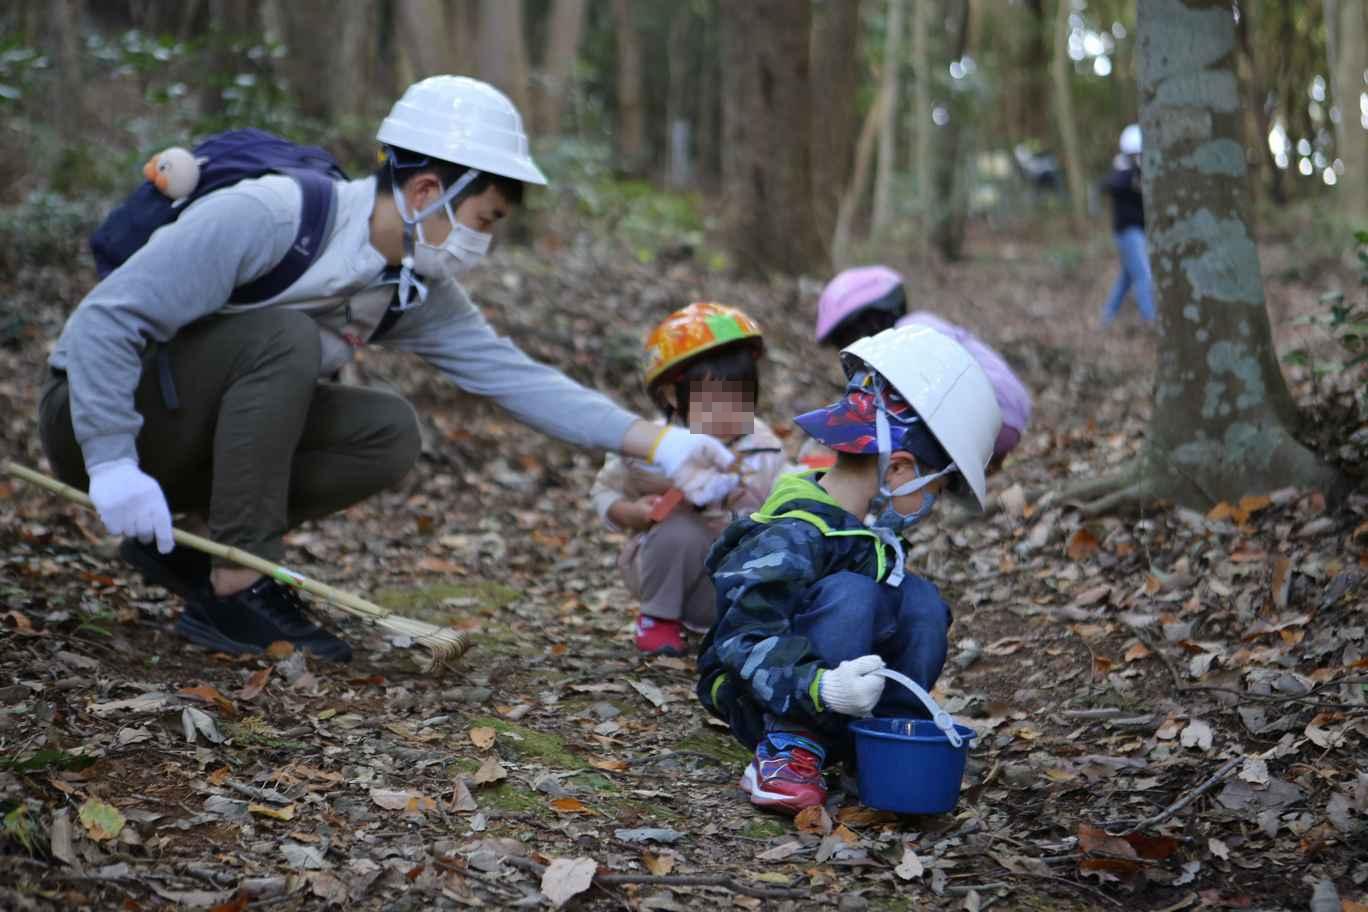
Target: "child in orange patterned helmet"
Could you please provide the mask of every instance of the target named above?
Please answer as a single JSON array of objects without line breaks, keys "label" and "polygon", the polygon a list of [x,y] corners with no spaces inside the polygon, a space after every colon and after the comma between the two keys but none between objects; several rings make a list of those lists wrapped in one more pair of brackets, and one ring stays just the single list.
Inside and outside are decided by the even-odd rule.
[{"label": "child in orange patterned helmet", "polygon": [[609,526],[630,533],[617,561],[628,589],[642,601],[634,632],[637,647],[647,654],[684,654],[683,630],[705,631],[715,619],[715,597],[703,564],[710,546],[732,519],[758,509],[787,462],[781,443],[768,426],[754,416],[759,393],[758,362],[764,353],[760,326],[741,310],[716,303],[694,303],[671,314],[651,331],[645,343],[643,383],[662,414],[662,424],[687,427],[691,432],[713,436],[731,448],[737,459],[729,473],[707,481],[715,496],[698,508],[672,495],[671,482],[650,463],[610,454],[594,483],[592,496],[596,510]]}]

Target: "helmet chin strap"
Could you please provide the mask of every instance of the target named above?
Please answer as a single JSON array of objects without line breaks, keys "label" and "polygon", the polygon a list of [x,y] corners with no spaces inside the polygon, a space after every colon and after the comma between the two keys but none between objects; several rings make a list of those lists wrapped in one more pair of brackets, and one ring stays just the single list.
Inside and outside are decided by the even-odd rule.
[{"label": "helmet chin strap", "polygon": [[[396,158],[391,151],[389,158],[394,187],[393,198],[396,210],[403,224],[403,255],[399,286],[400,309],[407,309],[410,290],[416,286],[422,298],[426,298],[426,286],[415,281],[412,269],[415,245],[415,232],[418,241],[427,242],[422,232],[421,222],[444,208],[454,231],[457,221],[450,205],[482,172],[471,167],[448,188],[444,189],[437,199],[420,210],[411,213],[398,181]],[[409,167],[421,167],[428,163],[425,159],[422,164]]]}]

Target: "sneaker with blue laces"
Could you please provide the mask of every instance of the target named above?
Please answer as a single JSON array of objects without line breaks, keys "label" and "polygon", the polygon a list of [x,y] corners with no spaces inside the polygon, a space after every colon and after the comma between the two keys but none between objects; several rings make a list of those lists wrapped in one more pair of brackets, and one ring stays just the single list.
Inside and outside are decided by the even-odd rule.
[{"label": "sneaker with blue laces", "polygon": [[339,662],[350,662],[352,651],[350,645],[309,620],[304,611],[304,602],[296,591],[268,578],[263,578],[252,586],[228,596],[216,596],[209,587],[192,592],[176,626],[177,633],[189,641],[213,650],[233,654],[261,654],[274,642],[283,641],[291,643],[297,650],[309,652],[321,659]]},{"label": "sneaker with blue laces", "polygon": [[795,815],[806,808],[823,805],[828,797],[822,773],[826,753],[822,745],[809,735],[793,732],[770,732],[763,737],[757,746],[754,759],[747,767],[740,782],[740,788],[750,796],[750,802],[758,807]]}]

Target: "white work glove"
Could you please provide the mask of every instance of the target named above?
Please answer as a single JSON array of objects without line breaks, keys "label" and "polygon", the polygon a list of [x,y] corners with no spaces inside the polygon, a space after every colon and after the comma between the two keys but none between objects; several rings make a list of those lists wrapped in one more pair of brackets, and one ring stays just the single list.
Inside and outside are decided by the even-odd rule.
[{"label": "white work glove", "polygon": [[702,507],[724,500],[739,484],[740,480],[737,476],[716,471],[712,469],[697,467],[691,463],[687,463],[674,478],[675,485],[695,505]]},{"label": "white work glove", "polygon": [[163,492],[156,480],[141,471],[133,458],[122,458],[91,467],[89,495],[110,534],[134,536],[145,543],[155,539],[158,552],[169,553],[174,547],[171,514]]},{"label": "white work glove", "polygon": [[843,661],[834,669],[825,670],[822,674],[819,687],[821,701],[825,707],[842,714],[858,717],[869,717],[882,694],[886,679],[871,673],[884,667],[884,661],[879,655],[866,655],[854,659]]},{"label": "white work glove", "polygon": [[740,479],[721,473],[734,463],[735,457],[722,443],[709,435],[692,433],[680,427],[666,427],[658,439],[651,454],[651,461],[662,468],[674,484],[692,503],[701,506],[723,498],[735,488]]}]

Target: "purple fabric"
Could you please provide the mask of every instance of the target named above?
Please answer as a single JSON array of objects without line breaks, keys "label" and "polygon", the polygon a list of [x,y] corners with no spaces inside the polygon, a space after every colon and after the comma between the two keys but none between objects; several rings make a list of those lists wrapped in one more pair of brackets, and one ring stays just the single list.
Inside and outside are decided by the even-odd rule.
[{"label": "purple fabric", "polygon": [[900,318],[896,326],[919,325],[936,330],[960,343],[974,358],[984,371],[992,385],[1002,414],[1003,424],[995,443],[994,456],[1003,456],[1016,445],[1029,422],[1032,406],[1031,397],[1024,385],[998,353],[967,330],[926,311],[919,311]]},{"label": "purple fabric", "polygon": [[821,342],[839,324],[850,315],[883,297],[903,282],[898,272],[882,266],[871,266],[845,269],[826,285],[818,302],[818,311],[815,334],[816,341]]}]

